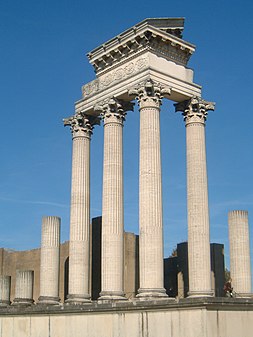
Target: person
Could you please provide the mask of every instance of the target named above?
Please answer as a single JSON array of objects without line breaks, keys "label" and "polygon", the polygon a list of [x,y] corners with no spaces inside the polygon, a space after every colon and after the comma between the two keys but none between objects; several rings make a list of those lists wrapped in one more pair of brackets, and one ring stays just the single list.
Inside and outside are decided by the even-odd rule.
[{"label": "person", "polygon": [[225,283],[224,287],[224,291],[227,297],[233,297],[233,289],[232,284],[232,280],[231,278]]}]

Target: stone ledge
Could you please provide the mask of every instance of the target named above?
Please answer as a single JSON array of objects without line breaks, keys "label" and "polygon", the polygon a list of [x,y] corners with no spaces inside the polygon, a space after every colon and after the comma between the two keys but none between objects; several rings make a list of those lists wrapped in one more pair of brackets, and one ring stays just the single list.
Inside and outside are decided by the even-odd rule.
[{"label": "stone ledge", "polygon": [[245,309],[253,311],[253,299],[235,298],[212,298],[208,297],[206,298],[191,298],[181,299],[178,301],[172,299],[150,300],[146,300],[118,301],[103,303],[95,301],[90,303],[79,305],[66,304],[54,305],[41,305],[37,304],[29,306],[14,306],[0,307],[0,316],[13,315],[13,316],[20,315],[48,315],[69,314],[84,313],[117,312],[139,311],[170,310],[179,310],[199,308],[204,308],[207,310],[245,310]]}]

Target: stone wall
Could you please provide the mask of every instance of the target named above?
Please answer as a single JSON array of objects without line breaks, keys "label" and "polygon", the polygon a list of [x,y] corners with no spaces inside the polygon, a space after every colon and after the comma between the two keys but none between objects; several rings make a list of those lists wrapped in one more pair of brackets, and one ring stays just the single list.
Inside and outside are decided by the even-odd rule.
[{"label": "stone wall", "polygon": [[80,306],[73,306],[69,305],[46,308],[36,305],[29,308],[16,308],[0,309],[0,337],[74,337],[179,337],[251,337],[253,329],[253,301],[240,299],[200,299],[190,300],[184,299],[177,303],[170,300],[150,301],[141,301],[100,304],[96,303]]},{"label": "stone wall", "polygon": [[[2,275],[7,275],[11,276],[11,302],[15,296],[15,287],[16,271],[17,269],[26,270],[34,270],[34,282],[33,297],[36,302],[39,296],[40,278],[40,248],[31,250],[23,251],[13,251],[0,248],[0,269]],[[66,263],[68,256],[68,249],[69,243],[65,242],[61,244],[60,251],[60,298],[64,300],[64,295],[67,289],[64,289],[67,277],[66,272]]]},{"label": "stone wall", "polygon": [[[17,269],[34,271],[34,283],[33,298],[36,303],[40,295],[39,293],[40,281],[40,248],[26,251],[14,251],[0,248],[0,269],[1,275],[7,275],[11,276],[11,302],[15,297],[15,287],[16,271]],[[133,297],[137,290],[139,285],[138,276],[138,237],[133,233],[124,232],[124,249],[125,271],[124,290],[128,298]],[[93,300],[97,299],[101,288],[101,216],[93,219],[92,224],[91,237],[92,235],[91,254],[91,291]],[[68,268],[69,242],[65,242],[60,245],[60,266],[59,289],[59,293],[61,301],[64,302],[68,293]]]},{"label": "stone wall", "polygon": [[[11,302],[15,296],[15,281],[17,269],[26,269],[34,271],[34,301],[38,301],[39,293],[40,261],[40,248],[26,251],[13,251],[0,248],[0,270],[2,275],[11,275]],[[188,276],[187,249],[187,242],[178,244],[177,249],[178,257],[164,259],[164,283],[167,293],[170,297],[187,297],[187,293],[189,289]],[[139,237],[133,233],[124,232],[124,291],[127,298],[133,298],[137,292],[139,285]],[[92,220],[91,243],[91,274],[90,289],[93,301],[97,299],[101,290],[101,217],[97,217]],[[223,296],[224,274],[224,264],[223,245],[219,244],[211,244],[211,251],[212,281],[216,296]],[[66,298],[68,293],[68,264],[69,242],[63,242],[60,247],[60,276],[59,280],[60,284],[59,290],[60,294],[60,298],[63,303]]]}]

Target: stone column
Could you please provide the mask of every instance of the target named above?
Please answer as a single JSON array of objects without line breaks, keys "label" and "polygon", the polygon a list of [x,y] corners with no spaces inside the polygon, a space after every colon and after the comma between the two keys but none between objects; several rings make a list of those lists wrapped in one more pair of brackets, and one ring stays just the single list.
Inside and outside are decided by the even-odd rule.
[{"label": "stone column", "polygon": [[75,115],[64,120],[64,126],[69,125],[71,128],[73,141],[72,156],[72,175],[71,198],[70,231],[69,256],[69,290],[66,303],[72,303],[79,304],[90,301],[89,286],[89,258],[90,244],[89,239],[90,235],[89,231],[90,223],[90,141],[93,128],[91,118],[84,116],[81,114],[75,114]]},{"label": "stone column", "polygon": [[210,245],[209,224],[208,189],[207,178],[206,158],[205,137],[205,123],[208,110],[214,110],[214,104],[196,97],[181,103],[175,104],[176,111],[182,111],[186,127],[186,150],[187,172],[187,197],[188,219],[188,254],[189,276],[189,291],[188,295],[192,297],[197,297],[214,296],[211,287]]},{"label": "stone column", "polygon": [[59,296],[59,280],[60,246],[60,218],[55,216],[49,216],[47,217],[43,217],[42,222],[41,250],[40,273],[40,291],[39,304],[59,304],[60,299]]},{"label": "stone column", "polygon": [[158,298],[167,296],[164,287],[163,254],[163,227],[162,204],[161,156],[160,155],[160,107],[163,94],[170,93],[169,88],[162,88],[159,84],[155,84],[150,80],[148,80],[135,89],[129,91],[129,95],[134,95],[138,101],[140,113],[140,143],[139,166],[139,227],[140,235],[139,240],[140,286],[137,297],[144,298],[154,297]]},{"label": "stone column", "polygon": [[123,282],[124,278],[124,225],[123,202],[123,124],[126,113],[124,103],[112,98],[108,103],[103,106],[101,116],[104,122],[104,149],[103,172],[103,194],[102,217],[102,251],[101,276],[102,280],[101,289],[99,300],[119,300],[126,299],[124,293],[124,286]]},{"label": "stone column", "polygon": [[250,253],[249,233],[248,218],[248,212],[240,210],[229,211],[228,217],[229,231],[230,259],[230,272],[232,281],[232,285],[235,292],[241,297],[252,297],[251,288],[251,276]]},{"label": "stone column", "polygon": [[17,270],[16,273],[15,297],[13,301],[13,305],[29,305],[33,304],[33,289],[34,275],[34,271],[30,270]]},{"label": "stone column", "polygon": [[0,276],[0,306],[6,306],[10,304],[10,296],[11,280],[11,276]]}]

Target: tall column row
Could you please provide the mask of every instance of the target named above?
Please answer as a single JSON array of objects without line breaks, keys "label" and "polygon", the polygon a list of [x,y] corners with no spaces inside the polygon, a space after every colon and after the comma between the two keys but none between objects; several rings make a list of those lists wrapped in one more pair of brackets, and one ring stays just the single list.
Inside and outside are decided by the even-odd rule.
[{"label": "tall column row", "polygon": [[[170,90],[150,80],[147,80],[129,91],[129,95],[137,99],[140,113],[140,146],[139,169],[139,216],[140,238],[139,244],[140,252],[140,286],[137,296],[141,298],[166,296],[163,281],[163,235],[162,202],[161,160],[160,147],[160,108],[162,100],[164,94],[170,95]],[[103,198],[102,213],[102,287],[100,295],[100,300],[124,299],[123,270],[123,241],[124,225],[123,202],[123,124],[128,107],[121,101],[113,98],[95,109],[100,111],[100,116],[104,122]],[[209,221],[205,139],[205,123],[207,111],[214,109],[214,105],[199,98],[193,98],[187,101],[176,104],[176,111],[183,111],[186,127],[188,230],[189,281],[189,296],[211,296]],[[69,270],[69,289],[68,302],[81,303],[90,300],[89,289],[89,224],[90,220],[89,207],[89,184],[90,139],[92,132],[92,125],[90,117],[80,114],[76,114],[65,120],[65,125],[71,126],[73,138],[71,208],[70,231]]]},{"label": "tall column row", "polygon": [[[139,221],[140,233],[139,244],[140,286],[137,297],[142,299],[167,297],[164,287],[163,250],[162,184],[160,142],[160,108],[164,94],[170,95],[170,89],[148,80],[129,91],[129,95],[137,99],[139,105],[140,119],[139,193]],[[104,123],[103,197],[102,216],[102,278],[101,291],[99,300],[125,300],[124,287],[124,214],[123,191],[123,125],[127,111],[132,109],[133,104],[112,98],[97,108]],[[175,104],[176,110],[183,113],[186,129],[187,194],[189,293],[189,297],[200,297],[213,296],[211,284],[208,191],[205,138],[205,123],[208,111],[214,109],[214,103],[205,101],[198,97],[194,97],[186,101]],[[76,114],[64,120],[64,124],[70,126],[73,138],[71,201],[69,259],[69,292],[66,303],[82,304],[90,301],[90,231],[90,141],[95,118],[80,114]],[[59,304],[60,218],[52,216],[42,218],[42,227],[40,277],[40,296],[37,304]],[[251,283],[248,215],[247,211],[230,211],[229,219],[230,263],[234,289],[242,297],[251,297]],[[18,270],[16,277],[16,295],[13,305],[29,305],[33,303],[33,270]],[[0,306],[10,305],[10,276],[1,276],[0,281]]]}]

